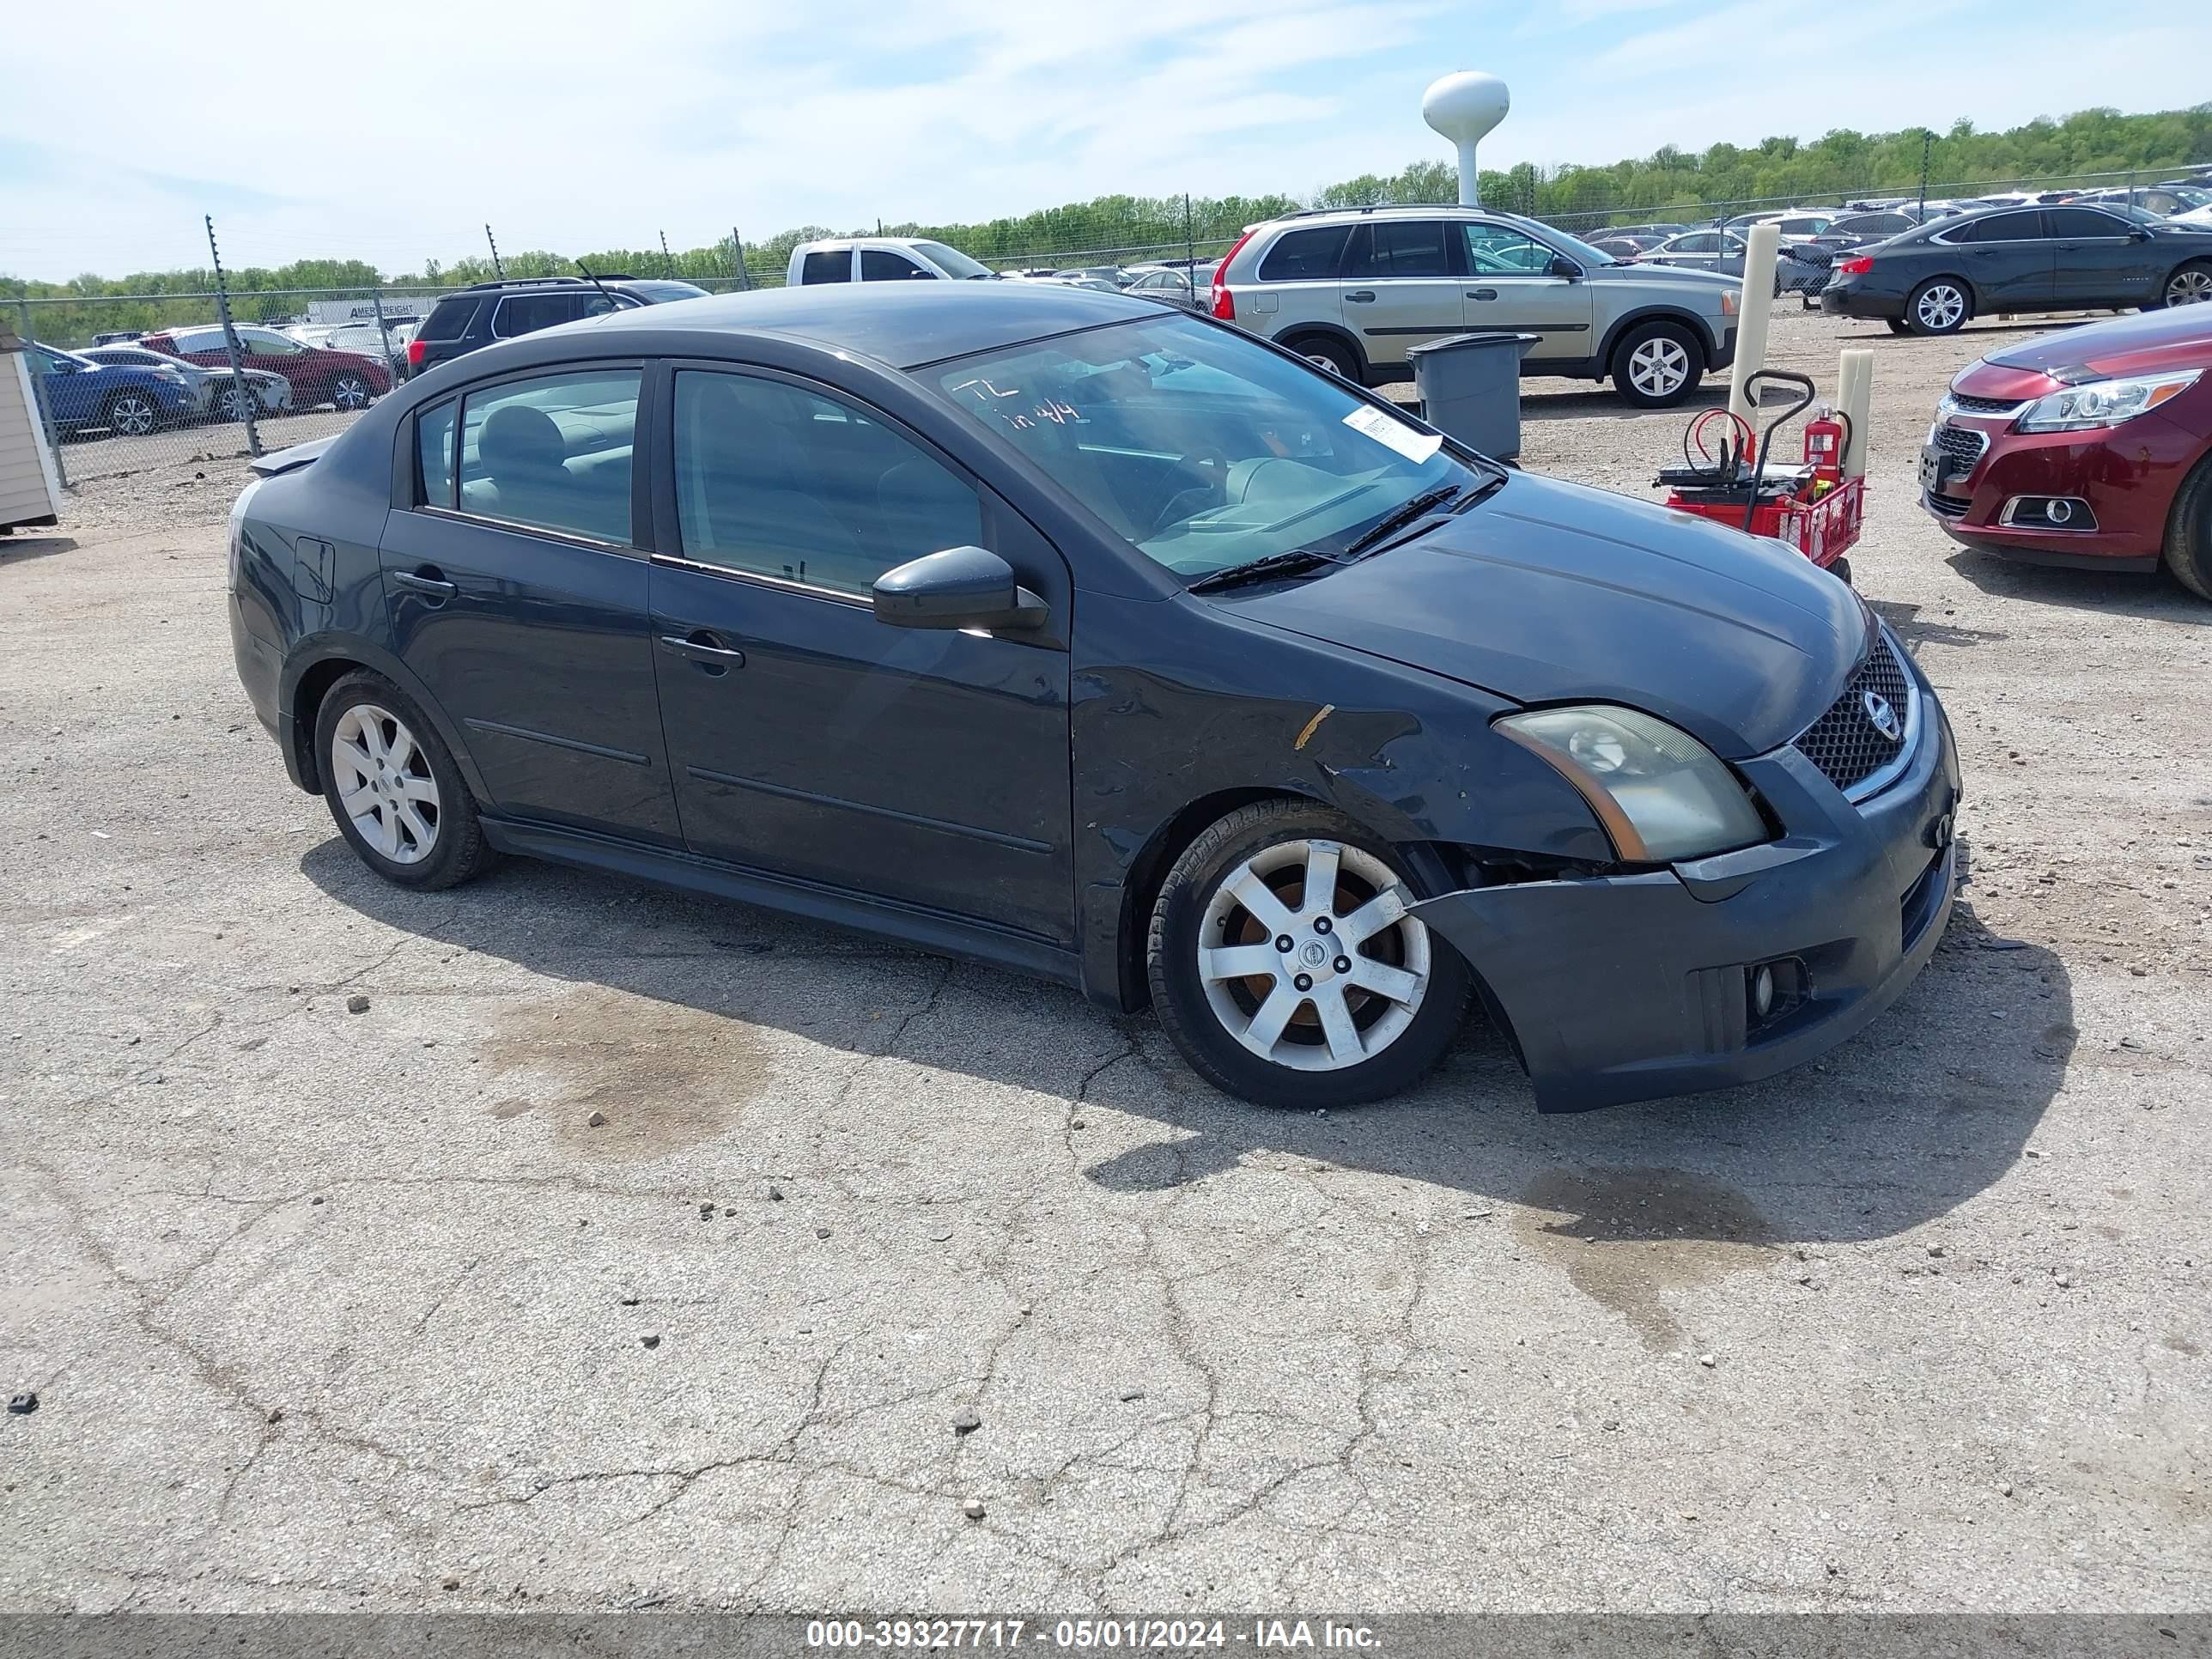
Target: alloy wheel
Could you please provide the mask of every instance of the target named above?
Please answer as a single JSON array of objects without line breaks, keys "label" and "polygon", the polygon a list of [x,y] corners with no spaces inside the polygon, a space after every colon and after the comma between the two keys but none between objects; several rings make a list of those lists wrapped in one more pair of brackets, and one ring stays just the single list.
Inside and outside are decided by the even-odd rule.
[{"label": "alloy wheel", "polygon": [[1629,378],[1639,392],[1656,399],[1670,397],[1679,391],[1688,376],[1691,363],[1687,351],[1680,341],[1663,334],[1639,343],[1629,356]]},{"label": "alloy wheel", "polygon": [[338,380],[333,386],[333,402],[339,410],[356,410],[366,407],[371,400],[371,392],[366,381],[356,375],[349,375]]},{"label": "alloy wheel", "polygon": [[2165,295],[2166,303],[2170,306],[2184,305],[2212,301],[2212,269],[2191,268],[2178,271],[2169,281]]},{"label": "alloy wheel", "polygon": [[220,416],[226,422],[242,422],[246,419],[252,400],[252,393],[234,385],[224,386],[218,396],[217,405]]},{"label": "alloy wheel", "polygon": [[1304,354],[1306,361],[1329,374],[1341,377],[1343,371],[1338,362],[1332,356],[1322,353],[1311,352]]},{"label": "alloy wheel", "polygon": [[1253,1054],[1275,1065],[1305,1072],[1338,1072],[1376,1057],[1403,1035],[1421,1007],[1431,982],[1431,941],[1425,925],[1407,913],[1408,897],[1394,872],[1377,857],[1346,842],[1316,839],[1282,841],[1241,863],[1217,884],[1200,927],[1197,963],[1207,1004],[1224,1030]]},{"label": "alloy wheel", "polygon": [[441,814],[439,790],[426,753],[402,720],[379,705],[364,702],[350,706],[337,720],[332,734],[330,757],[341,807],[366,845],[395,864],[412,865],[428,856],[436,844]]},{"label": "alloy wheel", "polygon": [[139,436],[152,434],[157,421],[157,414],[150,402],[136,395],[125,395],[116,399],[110,408],[110,423],[117,432],[128,435]]},{"label": "alloy wheel", "polygon": [[1916,305],[1917,317],[1923,325],[1935,331],[1946,331],[1962,322],[1966,308],[1965,296],[1954,286],[1939,283],[1928,288],[1921,295]]}]

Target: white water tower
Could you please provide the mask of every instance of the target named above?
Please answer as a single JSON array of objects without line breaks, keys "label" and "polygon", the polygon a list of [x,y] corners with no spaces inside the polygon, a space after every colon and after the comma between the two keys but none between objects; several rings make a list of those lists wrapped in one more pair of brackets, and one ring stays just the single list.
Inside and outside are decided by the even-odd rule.
[{"label": "white water tower", "polygon": [[1510,108],[1508,86],[1498,77],[1477,70],[1450,74],[1431,83],[1425,94],[1421,110],[1428,125],[1454,145],[1457,153],[1462,204],[1479,204],[1479,185],[1476,159],[1477,143],[1503,120]]}]

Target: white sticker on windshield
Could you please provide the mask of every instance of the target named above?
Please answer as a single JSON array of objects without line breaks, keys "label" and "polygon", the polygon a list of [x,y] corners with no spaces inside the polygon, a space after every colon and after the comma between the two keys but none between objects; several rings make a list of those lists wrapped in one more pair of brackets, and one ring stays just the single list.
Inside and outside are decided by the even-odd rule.
[{"label": "white sticker on windshield", "polygon": [[1373,405],[1362,404],[1343,417],[1343,424],[1381,443],[1417,464],[1425,462],[1438,452],[1443,440],[1439,435],[1420,432]]}]

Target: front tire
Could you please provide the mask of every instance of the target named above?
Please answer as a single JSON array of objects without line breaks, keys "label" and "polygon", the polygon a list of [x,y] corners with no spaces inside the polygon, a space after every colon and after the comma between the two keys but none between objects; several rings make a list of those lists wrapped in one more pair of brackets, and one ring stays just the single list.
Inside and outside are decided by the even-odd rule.
[{"label": "front tire", "polygon": [[1224,816],[1196,838],[1173,866],[1151,915],[1146,965],[1155,1008],[1163,1025],[1194,1072],[1219,1089],[1256,1104],[1307,1109],[1349,1105],[1398,1093],[1431,1069],[1455,1036],[1464,1014],[1471,981],[1467,966],[1448,943],[1406,911],[1413,896],[1392,849],[1348,818],[1308,801],[1261,800]]},{"label": "front tire", "polygon": [[1972,315],[1972,302],[1963,283],[1943,276],[1925,282],[1915,289],[1908,299],[1905,321],[1911,332],[1924,336],[1942,336],[1957,332]]},{"label": "front tire", "polygon": [[250,388],[233,380],[225,384],[219,390],[214,401],[213,414],[215,418],[226,423],[240,423],[245,422],[256,399],[255,394]]},{"label": "front tire", "polygon": [[364,374],[350,371],[341,374],[331,383],[331,401],[337,409],[344,412],[353,412],[366,409],[374,399],[374,392]]},{"label": "front tire", "polygon": [[427,890],[450,887],[475,877],[492,861],[473,801],[452,755],[426,717],[398,688],[381,676],[364,671],[349,674],[331,689],[318,709],[315,725],[316,757],[325,799],[341,834],[368,868],[396,885]]},{"label": "front tire", "polygon": [[2212,456],[2197,465],[2178,491],[2169,514],[2163,554],[2165,564],[2179,581],[2199,598],[2212,601]]},{"label": "front tire", "polygon": [[2160,307],[2168,307],[2212,302],[2212,260],[2193,260],[2175,270],[2168,278],[2161,291]]},{"label": "front tire", "polygon": [[1907,335],[1911,331],[1907,322],[1901,318],[1886,319],[1887,327],[1892,333],[1900,336]]},{"label": "front tire", "polygon": [[1671,322],[1655,322],[1633,328],[1615,347],[1612,378],[1617,393],[1630,404],[1643,408],[1664,408],[1680,403],[1694,393],[1703,378],[1702,346],[1686,327]]}]

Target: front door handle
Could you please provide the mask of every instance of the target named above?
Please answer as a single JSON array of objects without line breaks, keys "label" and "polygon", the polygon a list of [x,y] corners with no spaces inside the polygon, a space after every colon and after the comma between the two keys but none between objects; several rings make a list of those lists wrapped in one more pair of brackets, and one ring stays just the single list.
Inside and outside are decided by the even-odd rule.
[{"label": "front door handle", "polygon": [[745,663],[743,651],[722,644],[719,636],[707,629],[696,629],[684,635],[665,635],[659,638],[661,647],[700,666],[703,672],[718,676]]},{"label": "front door handle", "polygon": [[440,599],[452,599],[458,594],[458,584],[444,578],[436,567],[426,565],[413,572],[393,573],[392,580],[398,586]]},{"label": "front door handle", "polygon": [[1493,301],[1498,297],[1498,290],[1490,287],[1467,291],[1466,297],[1472,300],[1486,301]]},{"label": "front door handle", "polygon": [[1349,302],[1366,303],[1374,301],[1377,297],[1373,290],[1357,290],[1344,294],[1343,298]]}]

